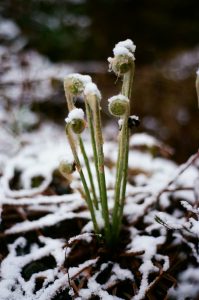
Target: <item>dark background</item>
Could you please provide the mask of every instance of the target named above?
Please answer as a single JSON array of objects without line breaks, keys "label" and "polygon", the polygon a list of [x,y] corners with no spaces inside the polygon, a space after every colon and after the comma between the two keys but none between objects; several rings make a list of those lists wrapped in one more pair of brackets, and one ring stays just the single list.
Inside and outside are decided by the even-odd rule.
[{"label": "dark background", "polygon": [[[195,88],[195,73],[199,65],[199,0],[153,0],[149,1],[145,0],[81,0],[59,1],[51,0],[47,1],[27,0],[8,0],[0,2],[0,13],[2,18],[14,20],[21,30],[22,35],[27,39],[21,52],[33,49],[46,56],[53,62],[77,63],[81,61],[85,73],[92,73],[94,80],[99,86],[105,99],[117,92],[119,83],[115,84],[115,77],[107,72],[106,58],[112,55],[112,49],[118,41],[131,38],[136,45],[136,70],[133,95],[132,113],[137,114],[142,118],[141,126],[137,131],[146,131],[161,139],[174,148],[175,152],[173,158],[179,162],[186,160],[193,152],[197,151],[199,134],[198,127],[198,112]],[[60,100],[55,102],[54,95],[41,104],[34,105],[35,98],[31,108],[59,122],[66,116],[63,112],[64,98],[62,86],[58,82],[56,96]],[[96,67],[87,70],[87,66],[92,61]],[[1,42],[5,44],[10,42],[0,39]],[[107,121],[107,109],[104,115]],[[188,53],[189,60],[185,60]]]},{"label": "dark background", "polygon": [[[6,0],[1,3],[1,7],[2,16],[14,19],[28,38],[27,48],[35,48],[55,61],[66,60],[104,60],[111,52],[113,45],[119,41],[129,37],[133,39],[138,48],[137,55],[138,64],[144,64],[171,56],[178,51],[191,48],[198,44],[199,30],[199,2],[196,0],[174,0],[170,1],[166,0],[136,0],[102,0],[68,1],[59,0],[55,1],[23,0]],[[72,17],[80,18],[78,22],[83,24],[81,27]]]}]

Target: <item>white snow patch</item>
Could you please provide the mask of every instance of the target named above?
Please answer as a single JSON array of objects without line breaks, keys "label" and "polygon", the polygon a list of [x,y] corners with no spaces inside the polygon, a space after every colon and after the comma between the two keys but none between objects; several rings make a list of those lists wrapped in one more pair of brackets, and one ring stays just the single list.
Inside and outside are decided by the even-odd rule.
[{"label": "white snow patch", "polygon": [[149,285],[148,281],[148,277],[151,272],[158,271],[158,268],[153,265],[152,259],[153,257],[158,259],[158,260],[163,259],[165,260],[163,268],[166,271],[169,266],[169,262],[167,257],[165,256],[160,256],[159,254],[156,258],[157,253],[157,247],[165,242],[165,238],[166,237],[162,236],[156,238],[152,236],[144,236],[136,235],[134,231],[132,231],[132,241],[128,246],[129,249],[128,252],[137,252],[144,251],[143,257],[143,261],[139,269],[142,274],[142,277],[140,286],[138,292],[134,297],[133,299],[138,300],[142,300],[145,295],[147,289],[148,289]]},{"label": "white snow patch", "polygon": [[120,55],[130,55],[129,52],[130,51],[126,48],[121,46],[118,46],[114,48],[113,51],[113,52],[115,56]]},{"label": "white snow patch", "polygon": [[199,268],[197,268],[194,266],[189,265],[187,269],[186,270],[181,272],[179,278],[177,286],[174,288],[170,289],[169,294],[169,296],[171,296],[179,300],[183,300],[187,298],[194,299],[199,293]]},{"label": "white snow patch", "polygon": [[129,99],[125,96],[121,94],[119,94],[114,96],[113,96],[107,100],[109,101],[107,102],[111,103],[116,100],[129,102]]},{"label": "white snow patch", "polygon": [[70,79],[75,79],[83,83],[84,86],[92,81],[91,77],[88,75],[84,75],[77,73],[73,73],[68,75],[64,78],[65,80]]},{"label": "white snow patch", "polygon": [[80,108],[76,108],[72,110],[71,110],[68,115],[68,116],[65,120],[66,123],[70,123],[74,120],[79,119],[84,120],[84,111]]},{"label": "white snow patch", "polygon": [[127,40],[120,42],[116,44],[114,49],[113,50],[114,55],[117,56],[122,55],[126,56],[125,55],[130,57],[134,60],[135,60],[134,55],[134,54],[136,47],[130,39],[127,39]]},{"label": "white snow patch", "polygon": [[96,96],[100,101],[102,97],[101,98],[101,94],[99,90],[96,85],[97,84],[91,83],[87,83],[84,90],[84,94],[88,97],[89,95],[93,95]]},{"label": "white snow patch", "polygon": [[199,215],[199,208],[196,208],[191,205],[191,204],[186,201],[181,201],[181,205],[188,211],[195,213],[195,214]]},{"label": "white snow patch", "polygon": [[145,133],[139,133],[141,134],[136,134],[132,135],[132,137],[130,139],[130,146],[133,147],[137,146],[141,146],[145,145],[149,147],[158,146],[160,146],[161,143],[155,138]]},{"label": "white snow patch", "polygon": [[77,235],[73,237],[68,240],[68,244],[70,244],[74,242],[75,241],[80,240],[87,241],[85,242],[90,243],[92,239],[92,235],[90,233],[86,232],[87,233],[82,233],[84,234]]},{"label": "white snow patch", "polygon": [[125,40],[117,43],[115,47],[124,47],[126,48],[133,53],[134,51],[135,53],[136,47],[132,40],[128,39]]},{"label": "white snow patch", "polygon": [[18,34],[19,36],[20,30],[16,24],[12,20],[8,19],[0,19],[0,36],[6,37],[7,39],[11,39],[16,37]]}]

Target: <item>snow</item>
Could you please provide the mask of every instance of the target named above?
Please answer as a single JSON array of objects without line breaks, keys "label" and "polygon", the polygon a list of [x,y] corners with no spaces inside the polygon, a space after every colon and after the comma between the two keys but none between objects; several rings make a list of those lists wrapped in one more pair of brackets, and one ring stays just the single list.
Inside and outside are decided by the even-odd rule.
[{"label": "snow", "polygon": [[87,214],[81,213],[83,214],[78,214],[65,210],[67,211],[62,210],[64,209],[62,208],[55,213],[49,214],[45,216],[40,218],[39,220],[33,221],[25,221],[12,226],[11,228],[6,230],[5,233],[9,235],[10,234],[22,233],[45,227],[49,227],[57,224],[62,221],[69,219],[72,219],[76,217],[88,217]]},{"label": "snow", "polygon": [[[97,253],[90,259],[86,259],[78,266],[65,269],[64,264],[72,250],[71,244],[84,240],[88,245],[97,237],[93,232],[93,225],[85,200],[81,194],[82,187],[78,174],[74,171],[72,183],[60,180],[64,188],[70,188],[71,194],[60,195],[53,189],[58,171],[60,156],[70,161],[72,154],[63,129],[54,124],[46,123],[39,127],[39,118],[27,108],[32,100],[42,101],[51,97],[54,92],[52,79],[59,80],[66,76],[82,83],[82,91],[86,97],[90,95],[101,99],[101,95],[96,85],[91,82],[90,76],[72,73],[75,65],[55,64],[34,51],[22,51],[26,42],[19,29],[11,20],[0,19],[0,36],[9,42],[6,46],[0,46],[0,57],[7,57],[6,61],[1,60],[2,72],[1,76],[2,90],[0,109],[0,208],[1,237],[9,240],[8,253],[1,253],[0,282],[1,300],[49,300],[54,298],[58,291],[71,288],[68,279],[80,281],[82,277],[88,277],[83,288],[79,287],[79,296],[75,297],[80,300],[97,295],[102,299],[119,300],[120,298],[109,294],[110,286],[126,280],[136,281],[137,293],[132,299],[136,300],[143,299],[147,291],[154,282],[149,276],[151,272],[160,274],[168,269],[170,265],[169,257],[162,252],[168,237],[168,229],[172,229],[173,240],[170,246],[179,245],[179,255],[184,256],[182,244],[190,250],[186,253],[195,265],[185,265],[186,269],[177,275],[179,284],[169,292],[176,298],[193,297],[199,292],[198,246],[199,228],[197,203],[198,199],[198,175],[199,161],[190,159],[183,165],[179,167],[168,159],[153,156],[148,149],[153,147],[164,148],[165,146],[155,138],[146,134],[135,134],[130,138],[129,171],[126,202],[124,208],[124,216],[130,225],[124,228],[130,232],[129,241],[125,251],[127,255],[134,254],[139,257],[141,274],[140,281],[130,265],[125,270],[119,263],[110,261],[101,263]],[[118,156],[116,142],[111,140],[114,135],[112,125],[106,130],[111,138],[104,146],[104,154],[111,167],[105,166],[107,185],[108,204],[110,216],[114,205],[114,190],[116,170],[115,165]],[[172,64],[170,71],[184,78],[196,64],[198,53],[198,48],[182,57],[178,69]],[[24,279],[22,272],[27,265],[48,256],[55,258],[56,266],[43,271],[34,272],[28,280]],[[117,43],[113,51],[115,56],[126,56],[133,60],[136,47],[130,39]],[[90,25],[90,20],[84,17],[76,19],[72,14],[63,18],[64,23],[76,24],[83,28]],[[60,226],[63,221],[68,225],[62,239],[47,237],[50,230]],[[105,283],[99,284],[96,277],[112,263],[110,276]],[[70,226],[76,220],[81,220],[84,225],[75,236],[70,237]],[[84,112],[80,108],[70,112],[67,119],[69,123],[76,118],[84,120]],[[25,107],[20,108],[14,107],[13,111],[8,111],[4,105],[5,97],[10,103],[21,100]],[[93,158],[91,146],[88,141],[88,135],[84,132],[83,137],[90,163]],[[100,209],[95,215],[100,229],[105,227]],[[43,286],[35,293],[36,282],[38,278],[44,278]],[[48,19],[46,23],[49,28],[55,28],[58,20]],[[38,234],[34,242],[25,238],[31,231]],[[121,94],[108,99],[109,103],[119,97],[123,101],[130,101]],[[179,113],[178,120],[185,122],[187,117],[184,111]],[[43,178],[37,187],[33,187],[33,180],[39,176]],[[84,163],[81,157],[82,167],[87,181],[88,179]],[[26,82],[30,83],[30,87],[27,91],[23,87]],[[85,68],[85,65],[76,64],[75,69]],[[91,162],[91,172],[95,175],[95,166]],[[13,209],[18,217],[13,223]],[[32,126],[40,128],[26,133]],[[91,72],[95,71],[96,63],[91,68]],[[94,184],[97,185],[97,179],[94,175]],[[159,224],[155,219],[158,215],[160,219]],[[28,64],[24,69],[22,61]],[[119,122],[120,128],[123,122],[120,118]],[[70,0],[75,3],[83,1]],[[138,150],[144,146],[145,151]],[[70,296],[75,293],[71,289]],[[92,269],[89,277],[87,272]],[[18,50],[24,53],[18,55]],[[109,63],[114,59],[109,58]],[[38,15],[37,20],[42,17]]]},{"label": "snow", "polygon": [[[53,83],[56,79],[60,81],[68,74],[74,72],[74,66],[71,64],[57,63],[53,63],[44,56],[32,50],[26,50],[24,49],[27,43],[27,41],[16,24],[11,19],[0,18],[0,33],[1,39],[7,41],[0,46],[1,78],[1,98],[2,102],[6,99],[11,103],[19,102],[25,104],[26,106],[34,101],[46,101],[46,99],[51,99],[56,98],[57,92]],[[76,70],[84,69],[82,64],[76,64]],[[86,24],[85,19],[80,21],[81,25]],[[91,61],[89,65],[95,65]],[[93,66],[90,67],[93,69]]]},{"label": "snow", "polygon": [[[56,260],[59,267],[63,263],[64,257],[63,247],[64,245],[63,241],[49,238],[41,237],[38,239],[45,245],[39,248],[35,245],[32,249],[31,253],[21,256],[17,255],[16,251],[17,247],[25,247],[27,241],[23,237],[19,237],[13,244],[9,246],[10,253],[3,261],[1,265],[1,279],[0,283],[1,297],[2,300],[17,300],[22,299],[26,300],[41,299],[34,295],[34,279],[38,276],[45,276],[45,286],[50,282],[54,281],[58,272],[58,267],[54,270],[49,270],[42,272],[36,274],[31,276],[30,281],[25,282],[25,281],[22,277],[21,272],[24,266],[33,261],[35,261],[43,257],[55,254],[55,249],[56,251],[55,260],[58,256],[58,261]],[[13,287],[15,287],[15,291],[13,294]],[[42,293],[43,289],[38,292]],[[62,260],[59,259],[62,257]],[[12,266],[12,268],[9,267]]]},{"label": "snow", "polygon": [[139,269],[142,274],[142,277],[140,285],[138,292],[133,298],[135,300],[141,300],[145,296],[146,290],[147,290],[149,286],[148,279],[149,274],[154,271],[158,271],[158,268],[153,264],[152,259],[153,258],[157,258],[157,260],[163,259],[165,262],[163,268],[165,272],[169,267],[169,261],[167,256],[160,255],[158,254],[157,256],[157,247],[165,242],[165,238],[166,237],[162,236],[156,238],[152,236],[145,236],[135,235],[135,233],[132,229],[131,235],[132,233],[132,241],[128,246],[129,250],[126,252],[137,252],[144,251],[143,257],[143,261]]},{"label": "snow", "polygon": [[[181,205],[188,211],[192,212],[197,215],[199,215],[199,208],[194,208],[191,204],[186,201],[181,201]],[[186,198],[187,200],[187,197]]]},{"label": "snow", "polygon": [[18,27],[12,20],[8,19],[2,19],[1,17],[0,22],[0,36],[5,38],[8,39],[12,39],[19,35],[20,31]]},{"label": "snow", "polygon": [[91,77],[88,75],[84,75],[77,73],[73,73],[68,75],[66,75],[68,76],[64,78],[64,81],[70,79],[77,80],[83,83],[84,86],[92,81]]},{"label": "snow", "polygon": [[133,147],[138,146],[142,146],[144,145],[148,147],[159,146],[160,144],[160,142],[155,138],[145,133],[139,133],[141,134],[136,134],[132,135],[132,137],[130,139],[130,146]]},{"label": "snow", "polygon": [[198,220],[193,219],[195,218],[190,218],[189,221],[185,224],[185,228],[186,227],[194,234],[198,237],[199,237],[199,224]]},{"label": "snow", "polygon": [[115,281],[113,280],[114,278],[112,277],[115,277],[115,279],[116,280],[120,280],[123,281],[127,279],[134,280],[134,276],[133,275],[128,269],[124,269],[119,266],[119,264],[115,263],[113,266],[112,271],[111,271],[113,274],[110,279],[110,283],[111,281]]},{"label": "snow", "polygon": [[[109,282],[113,282],[116,280],[121,279],[122,281],[126,279],[130,279],[133,280],[133,276],[129,270],[122,269],[117,263],[115,263],[112,269],[112,274],[108,282],[104,285],[99,284],[96,280],[98,273],[96,274],[88,280],[88,288],[81,289],[79,295],[81,297],[76,299],[85,299],[85,300],[89,299],[92,295],[100,296],[101,299],[116,300],[121,300],[121,298],[114,296],[111,295],[105,290],[109,283]],[[103,264],[101,267],[101,271],[105,268],[107,264]]]},{"label": "snow", "polygon": [[158,218],[160,218],[167,228],[170,229],[176,230],[183,229],[183,227],[185,223],[185,219],[181,219],[177,221],[174,217],[169,215],[169,214],[163,212],[159,212],[157,215]]},{"label": "snow", "polygon": [[[0,270],[1,281],[0,285],[2,300],[49,300],[55,296],[57,291],[68,287],[68,274],[62,269],[64,260],[70,253],[71,247],[64,248],[64,246],[80,239],[84,240],[89,244],[94,237],[92,232],[93,228],[89,212],[86,208],[86,204],[79,191],[81,184],[79,180],[79,175],[75,172],[71,186],[73,194],[59,195],[54,194],[47,196],[46,192],[53,179],[53,173],[58,169],[60,158],[65,157],[68,161],[72,155],[66,140],[63,128],[59,128],[54,125],[47,124],[39,129],[27,134],[22,132],[18,140],[19,146],[14,155],[5,150],[0,154],[0,159],[3,163],[1,167],[0,190],[0,206],[4,213],[5,206],[30,212],[42,211],[42,216],[34,220],[25,219],[8,226],[4,232],[7,236],[12,235],[13,244],[9,245],[9,254],[3,258]],[[193,257],[197,258],[197,252],[193,244],[180,235],[180,231],[194,237],[198,237],[199,231],[198,221],[191,217],[185,217],[184,210],[176,209],[171,215],[165,211],[172,206],[170,198],[171,193],[174,202],[181,200],[186,209],[195,213],[194,185],[198,177],[198,171],[195,165],[187,167],[187,163],[180,167],[167,159],[153,156],[149,153],[144,153],[132,147],[129,154],[129,179],[134,181],[133,185],[128,181],[127,188],[127,197],[123,215],[135,226],[130,227],[130,240],[125,252],[145,251],[139,255],[141,263],[140,269],[141,275],[141,280],[138,285],[137,293],[133,299],[142,299],[151,283],[148,278],[151,272],[160,272],[168,270],[170,262],[167,256],[160,254],[159,247],[164,247],[168,229],[155,221],[155,216],[160,216],[174,231],[176,243],[186,243]],[[40,245],[35,242],[31,246],[28,254],[17,255],[16,249],[20,246],[23,250],[28,242],[23,238],[16,239],[15,234],[22,235],[26,232],[54,226],[65,220],[70,220],[76,218],[85,220],[85,225],[81,230],[78,235],[64,240],[39,237]],[[80,290],[79,299],[88,299],[91,295],[98,294],[103,299],[120,299],[108,294],[107,289],[112,283],[128,279],[133,281],[135,276],[129,269],[123,269],[118,263],[114,263],[110,276],[102,286],[96,280],[97,273],[93,273],[86,286]],[[113,168],[105,167],[108,192],[108,204],[111,211],[113,207],[114,199],[115,170],[114,164],[117,158],[117,148],[115,142],[109,141],[104,144],[104,153]],[[51,254],[55,259],[57,266],[52,269],[34,273],[29,280],[25,281],[21,274],[21,270],[30,262],[46,256]],[[151,146],[159,144],[157,140],[147,135],[135,135],[134,143],[131,139],[131,145],[146,145]],[[69,267],[69,277],[73,278],[87,267],[95,264],[97,260],[87,260],[77,267]],[[12,187],[9,182],[14,178],[15,170],[20,170],[20,185],[18,189]],[[34,294],[34,288],[37,277],[45,277],[43,287]],[[42,174],[43,180],[39,187],[33,188],[31,182],[34,177]],[[89,160],[92,160],[92,150],[85,133],[84,138]],[[145,229],[141,230],[136,228],[138,218],[142,218]],[[97,219],[102,229],[104,225],[100,210],[97,214]],[[183,288],[180,282],[179,291],[176,287],[174,293],[180,295]],[[187,287],[186,294],[192,295],[191,282]],[[15,147],[16,139],[10,139],[10,147]],[[153,229],[160,233],[158,237],[153,237]],[[177,188],[186,188],[190,189],[171,192]],[[154,261],[159,263],[160,269],[154,265]],[[92,163],[91,169],[94,174],[95,170]],[[108,262],[99,269],[106,268]],[[159,210],[157,204],[159,200],[160,206]],[[84,172],[85,167],[81,159]],[[8,267],[13,265],[13,270]],[[88,178],[85,171],[86,181]],[[182,285],[186,286],[184,280]],[[94,176],[94,183],[97,183]]]},{"label": "snow", "polygon": [[179,277],[179,280],[178,285],[170,290],[169,295],[170,296],[174,297],[174,298],[179,300],[183,300],[187,298],[195,299],[199,292],[199,269],[197,268],[194,267],[196,266],[189,265],[187,269],[184,271],[182,271]]},{"label": "snow", "polygon": [[120,129],[121,129],[124,121],[121,117],[118,121],[119,130]]},{"label": "snow", "polygon": [[[193,182],[193,181],[197,180],[198,176],[198,171],[196,167],[192,166],[191,166],[180,176],[179,177],[177,181],[177,182],[179,186],[185,185],[185,182],[187,187],[192,186]],[[177,173],[178,175],[178,172],[181,172],[181,170],[184,166],[183,165],[178,169]]]},{"label": "snow", "polygon": [[92,238],[91,234],[89,233],[84,233],[73,237],[68,240],[68,244],[70,244],[74,242],[74,241],[81,240],[86,241],[87,243],[91,242]]},{"label": "snow", "polygon": [[82,199],[79,193],[75,193],[75,191],[73,194],[59,195],[60,196],[55,195],[51,195],[47,196],[43,195],[36,195],[30,198],[31,197],[15,199],[3,196],[2,194],[1,197],[1,203],[3,204],[17,206],[31,205],[44,204],[50,204],[68,203],[73,202],[74,197],[75,198],[77,202],[82,201]]},{"label": "snow", "polygon": [[71,110],[68,115],[68,116],[65,120],[66,123],[68,124],[72,122],[74,120],[79,119],[84,120],[84,112],[83,110],[79,108],[74,108],[76,109]]},{"label": "snow", "polygon": [[93,95],[97,97],[99,101],[100,99],[101,101],[101,94],[99,90],[96,85],[97,84],[91,83],[87,83],[85,87],[84,92],[85,96],[87,97],[91,95]]},{"label": "snow", "polygon": [[131,244],[128,245],[128,248],[130,248],[129,252],[133,250],[133,251],[137,252],[144,251],[144,259],[148,260],[152,258],[156,253],[157,246],[160,244],[163,244],[165,240],[165,237],[160,237],[156,238],[151,236],[146,236],[142,235],[144,236],[135,236]]},{"label": "snow", "polygon": [[94,265],[96,262],[97,264],[97,262],[99,258],[97,256],[97,258],[89,260],[83,263],[77,267],[70,267],[69,270],[69,277],[71,278],[76,276],[76,274],[78,274],[80,269],[83,269],[90,266],[90,265]]},{"label": "snow", "polygon": [[132,40],[128,39],[127,40],[119,42],[116,44],[116,47],[124,47],[128,49],[129,51],[134,52],[135,52],[136,48],[136,47],[133,42]]},{"label": "snow", "polygon": [[112,97],[108,99],[108,102],[111,103],[114,101],[116,101],[116,100],[129,102],[129,99],[125,96],[121,94],[117,94],[119,95],[112,96]]},{"label": "snow", "polygon": [[[113,52],[114,56],[127,56],[133,59],[134,61],[135,59],[134,54],[136,47],[130,39],[127,39],[127,40],[120,42],[116,44],[114,50],[113,48]],[[108,58],[108,60],[111,64],[111,58]]]},{"label": "snow", "polygon": [[118,46],[114,48],[113,52],[115,56],[120,55],[129,55],[129,50],[127,48],[119,46]]}]

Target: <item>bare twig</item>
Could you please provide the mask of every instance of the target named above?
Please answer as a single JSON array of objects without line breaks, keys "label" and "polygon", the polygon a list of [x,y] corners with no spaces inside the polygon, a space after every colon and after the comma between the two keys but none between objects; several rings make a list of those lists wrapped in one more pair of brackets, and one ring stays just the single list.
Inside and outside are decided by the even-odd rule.
[{"label": "bare twig", "polygon": [[[165,192],[168,192],[177,190],[178,189],[172,190],[169,189],[169,188],[172,184],[176,182],[176,181],[182,173],[184,173],[189,167],[195,163],[195,162],[199,157],[199,149],[198,152],[193,155],[183,164],[179,167],[177,173],[166,185],[158,194],[157,196],[157,200],[159,200],[160,196]],[[183,189],[185,189],[184,187]]]}]

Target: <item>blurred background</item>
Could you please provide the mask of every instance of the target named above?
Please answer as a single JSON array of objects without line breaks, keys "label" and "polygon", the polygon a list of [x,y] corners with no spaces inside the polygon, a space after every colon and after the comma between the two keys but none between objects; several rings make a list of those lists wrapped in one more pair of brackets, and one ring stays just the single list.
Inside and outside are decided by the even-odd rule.
[{"label": "blurred background", "polygon": [[[199,0],[150,0],[40,0],[5,0],[0,2],[0,121],[1,125],[0,136],[0,144],[4,143],[8,133],[15,139],[21,132],[31,130],[38,127],[41,123],[51,120],[64,127],[64,119],[67,114],[62,81],[64,76],[72,72],[78,72],[90,74],[102,93],[104,102],[103,109],[103,116],[105,124],[113,123],[113,129],[117,122],[109,116],[106,103],[108,97],[118,93],[121,83],[114,75],[108,72],[107,57],[112,56],[112,49],[117,42],[129,38],[133,40],[136,45],[136,70],[133,90],[132,105],[132,113],[138,115],[141,120],[141,125],[135,132],[146,132],[162,140],[173,148],[173,159],[180,163],[186,160],[192,153],[196,152],[199,144],[198,108],[195,87],[196,70],[199,66]],[[78,105],[82,105],[80,100]]]}]

